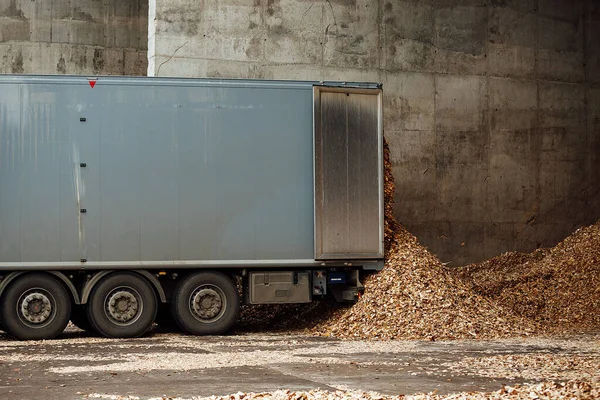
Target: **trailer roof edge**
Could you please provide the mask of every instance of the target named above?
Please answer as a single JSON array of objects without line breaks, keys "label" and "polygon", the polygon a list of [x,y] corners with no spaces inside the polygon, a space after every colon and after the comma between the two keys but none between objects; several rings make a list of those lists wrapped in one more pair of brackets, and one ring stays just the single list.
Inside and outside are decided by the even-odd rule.
[{"label": "trailer roof edge", "polygon": [[287,88],[310,89],[314,86],[343,87],[353,88],[378,89],[382,88],[382,83],[372,82],[330,81],[273,80],[244,79],[198,78],[174,77],[117,76],[93,75],[34,75],[0,74],[0,83],[30,83],[76,84],[87,85],[91,81],[105,85],[125,85],[178,86],[209,86],[232,87]]}]

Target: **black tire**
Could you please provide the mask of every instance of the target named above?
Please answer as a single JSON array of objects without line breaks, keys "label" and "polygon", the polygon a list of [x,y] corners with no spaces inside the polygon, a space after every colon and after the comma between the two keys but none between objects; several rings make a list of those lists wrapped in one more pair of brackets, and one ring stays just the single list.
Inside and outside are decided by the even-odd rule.
[{"label": "black tire", "polygon": [[11,335],[22,340],[33,340],[52,339],[62,333],[68,323],[71,310],[71,299],[65,287],[56,279],[49,275],[41,273],[32,273],[19,277],[9,285],[2,297],[0,312],[4,329]]},{"label": "black tire", "polygon": [[105,277],[96,284],[91,293],[87,309],[87,317],[93,329],[100,334],[106,337],[119,338],[129,338],[141,336],[151,328],[157,313],[157,300],[154,290],[144,278],[132,273],[114,273]]},{"label": "black tire", "polygon": [[197,335],[214,335],[223,333],[230,329],[235,322],[239,313],[240,301],[238,292],[232,281],[225,275],[215,272],[201,272],[189,276],[180,283],[176,289],[172,301],[172,316],[179,327],[189,333]]},{"label": "black tire", "polygon": [[71,316],[70,320],[76,327],[87,332],[94,333],[96,332],[90,323],[87,316],[86,305],[74,305],[72,307]]}]

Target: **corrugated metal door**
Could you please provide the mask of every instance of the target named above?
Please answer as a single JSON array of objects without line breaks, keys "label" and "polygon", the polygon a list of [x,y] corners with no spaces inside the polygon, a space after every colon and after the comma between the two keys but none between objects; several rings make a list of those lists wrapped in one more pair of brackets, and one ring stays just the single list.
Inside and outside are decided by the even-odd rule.
[{"label": "corrugated metal door", "polygon": [[383,174],[382,149],[382,112],[381,89],[351,89],[314,86],[315,154],[315,260],[364,259],[374,259],[383,258]]}]

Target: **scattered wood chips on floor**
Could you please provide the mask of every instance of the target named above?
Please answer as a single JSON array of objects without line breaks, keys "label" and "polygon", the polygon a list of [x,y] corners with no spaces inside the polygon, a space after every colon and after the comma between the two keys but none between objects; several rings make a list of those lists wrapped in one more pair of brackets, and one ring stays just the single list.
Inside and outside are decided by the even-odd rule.
[{"label": "scattered wood chips on floor", "polygon": [[438,395],[434,393],[410,395],[389,396],[373,392],[353,391],[326,391],[322,390],[300,391],[280,390],[272,392],[254,393],[238,393],[225,396],[214,396],[202,398],[204,400],[250,400],[254,399],[277,400],[331,400],[344,399],[385,400],[451,400],[474,399],[511,399],[515,400],[556,399],[568,398],[575,399],[595,399],[600,398],[600,382],[596,380],[589,381],[583,380],[571,380],[565,383],[547,382],[509,386],[505,386],[500,390],[492,392],[464,392],[445,395]]}]

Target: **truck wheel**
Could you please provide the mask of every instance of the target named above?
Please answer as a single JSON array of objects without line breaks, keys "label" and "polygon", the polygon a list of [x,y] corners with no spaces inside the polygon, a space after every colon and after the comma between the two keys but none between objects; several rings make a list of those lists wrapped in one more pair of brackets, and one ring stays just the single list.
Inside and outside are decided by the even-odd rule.
[{"label": "truck wheel", "polygon": [[157,300],[153,289],[143,278],[131,273],[114,273],[102,279],[92,290],[87,309],[87,317],[94,330],[105,337],[122,338],[128,338],[141,336],[151,328],[157,312]]},{"label": "truck wheel", "polygon": [[20,277],[7,288],[2,298],[1,310],[2,320],[7,333],[21,340],[32,340],[51,339],[62,333],[68,323],[71,309],[71,299],[67,291],[61,283],[49,275],[38,273],[32,273]]},{"label": "truck wheel", "polygon": [[201,272],[188,277],[180,283],[175,292],[172,302],[172,315],[179,327],[187,332],[198,335],[220,334],[226,332],[236,321],[239,310],[239,297],[236,287],[230,279],[221,273],[211,272]]},{"label": "truck wheel", "polygon": [[86,306],[84,305],[76,305],[72,306],[71,317],[71,322],[78,328],[87,332],[95,332],[87,317]]}]

